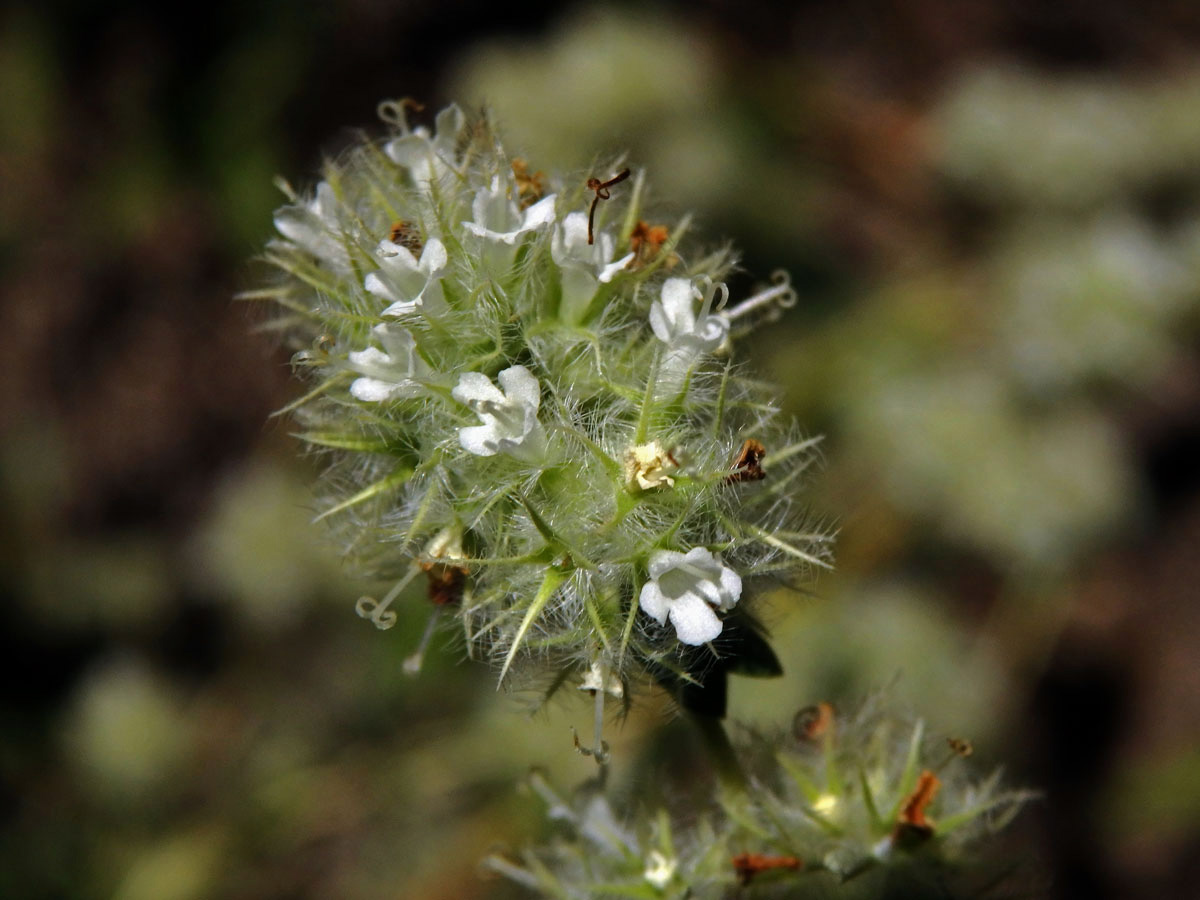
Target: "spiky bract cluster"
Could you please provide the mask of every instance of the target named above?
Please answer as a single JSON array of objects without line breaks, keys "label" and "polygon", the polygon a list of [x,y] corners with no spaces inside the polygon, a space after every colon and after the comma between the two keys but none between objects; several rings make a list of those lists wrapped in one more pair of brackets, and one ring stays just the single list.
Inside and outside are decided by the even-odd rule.
[{"label": "spiky bract cluster", "polygon": [[[380,107],[393,130],[385,141],[364,140],[326,168],[314,193],[280,209],[266,259],[279,271],[275,284],[250,295],[276,301],[286,313],[277,324],[296,344],[296,364],[313,386],[293,407],[306,442],[329,453],[321,517],[334,524],[349,559],[368,574],[397,580],[397,588],[379,602],[364,597],[358,610],[384,628],[396,620],[388,606],[410,578],[427,571],[431,598],[456,614],[472,652],[486,650],[505,663],[540,657],[602,692],[617,693],[639,672],[695,672],[694,655],[710,652],[712,634],[732,630],[728,614],[741,597],[741,580],[827,563],[829,538],[808,528],[794,498],[816,445],[779,417],[775,393],[729,360],[730,339],[796,298],[784,281],[725,311],[731,253],[689,254],[681,244],[688,220],[669,230],[642,222],[643,175],[607,189],[547,177],[506,156],[486,116],[470,120],[453,106],[438,114],[435,133],[407,125],[404,103]],[[595,204],[594,235],[586,213]]]},{"label": "spiky bract cluster", "polygon": [[980,780],[970,770],[966,742],[930,739],[922,724],[887,712],[877,696],[851,717],[838,716],[826,703],[800,712],[793,735],[747,735],[738,753],[754,774],[746,791],[725,792],[715,814],[674,823],[665,810],[612,803],[595,779],[564,800],[538,774],[531,775],[531,786],[546,802],[557,833],[548,843],[524,850],[518,860],[497,853],[485,861],[486,866],[545,897],[574,900],[616,897],[683,898],[916,897],[978,896],[978,885],[996,877],[981,864],[981,851],[1033,795],[1001,788],[999,770]]}]

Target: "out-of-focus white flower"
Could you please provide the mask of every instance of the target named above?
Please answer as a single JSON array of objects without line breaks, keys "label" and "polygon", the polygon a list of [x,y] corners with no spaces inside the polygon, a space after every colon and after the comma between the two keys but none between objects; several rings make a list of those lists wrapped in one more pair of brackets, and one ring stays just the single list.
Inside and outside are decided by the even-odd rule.
[{"label": "out-of-focus white flower", "polygon": [[608,800],[603,794],[597,794],[589,800],[578,823],[578,827],[580,834],[595,845],[612,854],[636,852],[637,843],[635,837],[630,831],[619,824]]},{"label": "out-of-focus white flower", "polygon": [[350,393],[362,401],[377,402],[400,398],[410,398],[420,395],[425,389],[421,382],[431,374],[431,369],[417,353],[415,340],[407,329],[391,323],[384,323],[374,327],[371,331],[385,350],[370,346],[363,350],[350,352],[348,356],[350,367],[363,375],[351,384]]},{"label": "out-of-focus white flower", "polygon": [[381,265],[380,269],[367,275],[364,285],[368,292],[392,302],[381,314],[385,316],[397,316],[419,311],[434,315],[446,309],[441,280],[448,262],[448,253],[440,240],[431,237],[425,244],[419,262],[408,248],[388,240],[381,241],[377,251]]},{"label": "out-of-focus white flower", "polygon": [[467,452],[481,456],[491,456],[501,452],[528,462],[540,462],[546,451],[546,437],[537,416],[540,403],[540,387],[536,378],[524,366],[516,365],[501,371],[497,376],[503,390],[495,386],[487,376],[477,372],[464,373],[452,391],[453,397],[471,408],[484,424],[459,429],[459,443]]},{"label": "out-of-focus white flower", "polygon": [[643,876],[648,883],[658,890],[663,890],[674,876],[677,866],[677,861],[666,856],[658,850],[651,850],[647,857],[646,864]]},{"label": "out-of-focus white flower", "polygon": [[561,316],[567,322],[577,322],[583,315],[601,283],[609,283],[634,257],[633,252],[613,262],[615,240],[610,233],[602,231],[595,234],[593,244],[588,244],[588,216],[581,212],[572,212],[566,216],[553,235],[551,249],[553,259],[561,270],[562,291]]},{"label": "out-of-focus white flower", "polygon": [[667,550],[656,551],[649,560],[650,580],[643,585],[639,600],[640,608],[662,625],[669,617],[681,642],[691,645],[700,645],[716,638],[724,627],[712,608],[727,612],[740,600],[742,585],[741,577],[705,548],[696,547],[685,553]]},{"label": "out-of-focus white flower", "polygon": [[420,126],[393,139],[384,145],[384,151],[393,161],[409,170],[416,185],[424,186],[458,170],[456,155],[456,144],[465,124],[465,116],[457,105],[453,104],[440,111],[435,120],[436,136],[431,136],[427,128]]},{"label": "out-of-focus white flower", "polygon": [[318,186],[312,199],[305,205],[296,204],[279,209],[274,216],[274,223],[277,230],[293,244],[311,254],[335,269],[344,270],[349,267],[349,259],[341,234],[341,228],[336,213],[339,204],[331,186],[323,180]]}]

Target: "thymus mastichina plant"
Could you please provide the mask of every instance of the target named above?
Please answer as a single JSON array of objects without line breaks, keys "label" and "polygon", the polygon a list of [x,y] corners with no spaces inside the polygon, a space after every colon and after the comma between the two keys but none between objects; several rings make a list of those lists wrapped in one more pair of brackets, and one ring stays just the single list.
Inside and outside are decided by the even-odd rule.
[{"label": "thymus mastichina plant", "polygon": [[[470,654],[494,658],[502,681],[523,672],[554,672],[554,684],[574,684],[595,693],[598,729],[604,695],[627,697],[632,685],[653,681],[669,688],[689,711],[723,715],[727,671],[772,675],[780,669],[752,610],[761,581],[829,563],[829,536],[813,526],[796,498],[817,443],[779,415],[776,391],[749,372],[734,353],[741,338],[797,299],[785,276],[737,303],[724,283],[737,259],[728,248],[702,250],[689,241],[687,216],[669,226],[646,222],[644,173],[606,167],[599,178],[549,176],[504,151],[486,115],[471,119],[454,105],[437,114],[435,128],[410,127],[401,101],[380,106],[391,133],[383,140],[365,140],[325,166],[322,181],[275,213],[278,236],[265,251],[277,278],[250,296],[274,301],[309,391],[291,406],[303,441],[327,454],[319,518],[330,522],[349,562],[362,572],[394,583],[382,598],[360,598],[357,612],[383,629],[395,623],[394,605],[412,581],[425,584],[437,618],[456,619]],[[430,630],[407,666],[418,668]]]}]

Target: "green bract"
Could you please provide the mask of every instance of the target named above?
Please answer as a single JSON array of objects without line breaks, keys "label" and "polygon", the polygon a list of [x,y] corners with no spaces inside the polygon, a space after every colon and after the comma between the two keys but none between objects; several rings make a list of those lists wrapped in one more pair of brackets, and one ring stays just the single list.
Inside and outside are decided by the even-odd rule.
[{"label": "green bract", "polygon": [[[816,444],[779,416],[775,392],[734,362],[730,348],[753,324],[796,300],[786,279],[727,310],[724,279],[735,260],[727,250],[701,254],[683,243],[687,218],[667,229],[642,222],[643,174],[606,186],[530,173],[523,161],[507,157],[486,117],[470,120],[454,105],[438,114],[435,131],[408,127],[402,103],[380,107],[393,132],[383,141],[364,141],[327,166],[315,192],[280,209],[266,258],[277,271],[276,283],[251,295],[275,301],[284,312],[277,323],[295,343],[295,364],[312,388],[292,406],[306,442],[328,454],[321,518],[332,523],[349,559],[367,574],[397,581],[384,600],[360,599],[359,612],[384,628],[396,621],[390,606],[409,582],[425,573],[432,601],[458,619],[471,652],[492,654],[506,675],[521,661],[537,659],[599,693],[617,693],[644,674],[682,691],[704,687],[709,672],[778,670],[748,607],[760,578],[828,563],[828,537],[809,526],[795,498]],[[723,708],[723,690],[715,690],[707,706]]]}]

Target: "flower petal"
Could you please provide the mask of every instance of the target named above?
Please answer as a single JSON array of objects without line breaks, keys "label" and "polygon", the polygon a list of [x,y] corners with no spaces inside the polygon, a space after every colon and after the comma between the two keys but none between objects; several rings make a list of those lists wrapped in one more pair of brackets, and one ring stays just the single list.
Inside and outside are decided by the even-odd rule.
[{"label": "flower petal", "polygon": [[722,598],[719,608],[724,611],[731,609],[736,605],[740,598],[742,590],[742,580],[739,574],[731,568],[722,567],[720,578],[720,582]]},{"label": "flower petal", "polygon": [[502,371],[497,376],[509,404],[519,404],[529,410],[537,411],[540,404],[540,388],[537,378],[525,367],[521,365],[516,365]]},{"label": "flower petal", "polygon": [[669,616],[679,639],[683,643],[691,645],[701,645],[716,638],[721,632],[723,624],[707,603],[693,595],[686,595],[671,605]]},{"label": "flower petal", "polygon": [[477,372],[467,372],[460,375],[459,382],[451,391],[453,397],[460,402],[467,404],[484,402],[503,403],[505,398],[501,390],[495,386],[487,376]]},{"label": "flower petal", "polygon": [[655,581],[651,580],[644,584],[639,595],[639,603],[641,610],[661,624],[665,624],[671,605]]},{"label": "flower petal", "polygon": [[419,265],[419,269],[431,279],[440,277],[448,264],[448,253],[443,243],[438,238],[430,238],[425,244]]},{"label": "flower petal", "polygon": [[427,135],[414,132],[397,138],[385,144],[385,153],[397,164],[410,169],[426,161],[430,153],[430,143]]},{"label": "flower petal", "polygon": [[385,239],[378,244],[376,252],[386,270],[394,272],[409,272],[416,273],[421,270],[417,259],[408,247]]},{"label": "flower petal", "polygon": [[489,425],[460,428],[458,435],[460,444],[464,450],[474,455],[483,456],[494,456],[499,450],[495,438],[495,429]]},{"label": "flower petal", "polygon": [[348,355],[348,362],[357,370],[366,373],[371,372],[382,375],[387,373],[392,362],[391,356],[375,347],[368,347],[360,351],[351,351]]},{"label": "flower petal", "polygon": [[[415,340],[410,332],[405,328],[389,323],[384,323],[373,328],[372,333],[377,337],[395,366],[406,371],[411,371],[415,353]],[[352,362],[354,354],[350,354]]]},{"label": "flower petal", "polygon": [[355,398],[367,402],[381,402],[391,398],[400,385],[368,377],[360,377],[353,382],[350,387],[350,392]]},{"label": "flower petal", "polygon": [[587,242],[588,228],[588,216],[581,212],[571,212],[561,222],[552,239],[552,257],[559,267],[569,263],[586,264],[590,262],[590,248]]},{"label": "flower petal", "polygon": [[542,199],[525,210],[522,225],[522,231],[528,231],[535,230],[553,222],[556,215],[556,195],[552,194]]},{"label": "flower petal", "polygon": [[625,269],[628,264],[635,258],[635,254],[631,253],[603,267],[598,277],[600,282],[604,283],[608,283],[618,274]]},{"label": "flower petal", "polygon": [[[465,115],[457,104],[452,103],[440,111],[435,119],[436,136],[433,143],[442,151],[448,150],[452,153],[459,134],[465,125]],[[453,159],[447,159],[447,164],[451,163]]]},{"label": "flower petal", "polygon": [[690,280],[683,278],[669,278],[663,285],[661,293],[662,302],[667,319],[671,324],[671,331],[675,335],[693,331],[695,326],[695,308],[696,292]]},{"label": "flower petal", "polygon": [[676,551],[666,550],[658,550],[651,556],[648,566],[650,577],[656,581],[666,572],[678,566],[684,558],[684,554]]},{"label": "flower petal", "polygon": [[651,303],[649,314],[649,320],[652,331],[659,340],[665,343],[670,343],[672,335],[671,324],[661,301],[656,300]]}]

